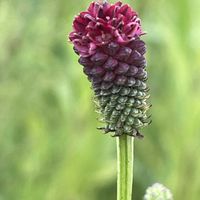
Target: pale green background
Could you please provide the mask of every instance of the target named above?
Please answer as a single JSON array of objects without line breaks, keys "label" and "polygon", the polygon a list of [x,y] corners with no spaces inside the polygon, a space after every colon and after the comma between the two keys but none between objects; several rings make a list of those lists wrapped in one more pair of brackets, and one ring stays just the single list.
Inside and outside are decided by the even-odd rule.
[{"label": "pale green background", "polygon": [[[89,0],[0,0],[0,200],[116,200],[116,158],[115,139],[96,130],[98,123],[92,100],[93,95],[87,78],[83,75],[82,68],[77,61],[78,57],[73,53],[72,45],[67,42],[67,36],[71,30],[73,16],[88,7]],[[143,27],[148,33],[144,38],[148,47],[147,57],[149,78],[148,83],[151,89],[151,102],[153,106],[151,110],[153,124],[144,130],[145,140],[136,140],[136,150],[134,190],[135,200],[141,200],[146,187],[155,182],[161,182],[171,189],[176,200],[200,200],[200,20],[200,0],[127,0],[139,13],[142,20]]]}]

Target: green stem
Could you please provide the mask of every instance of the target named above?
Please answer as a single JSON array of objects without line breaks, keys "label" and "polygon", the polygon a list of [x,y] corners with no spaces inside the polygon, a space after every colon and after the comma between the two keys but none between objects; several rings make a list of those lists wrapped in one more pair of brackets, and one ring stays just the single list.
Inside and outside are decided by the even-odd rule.
[{"label": "green stem", "polygon": [[134,151],[134,137],[129,136],[124,134],[123,136],[117,137],[117,200],[131,200],[132,198],[132,194],[133,176],[133,171]]}]

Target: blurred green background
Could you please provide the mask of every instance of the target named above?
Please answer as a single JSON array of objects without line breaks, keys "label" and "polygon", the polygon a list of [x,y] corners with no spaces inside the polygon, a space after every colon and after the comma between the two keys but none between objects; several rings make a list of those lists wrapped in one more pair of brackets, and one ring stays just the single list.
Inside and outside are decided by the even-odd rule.
[{"label": "blurred green background", "polygon": [[[67,42],[67,36],[71,30],[73,16],[88,7],[90,0],[0,0],[0,159],[0,200],[116,200],[116,157],[115,138],[101,134],[96,128],[98,124],[89,83],[82,72],[82,68],[77,61],[78,57],[74,54],[71,44]],[[144,38],[148,47],[147,57],[149,78],[148,83],[151,89],[151,102],[153,106],[151,110],[153,124],[144,130],[145,140],[136,140],[134,194],[136,200],[141,200],[147,186],[155,182],[161,182],[172,190],[175,200],[200,200],[200,53],[200,0],[123,0],[135,8],[142,19],[143,27],[148,33]]]}]

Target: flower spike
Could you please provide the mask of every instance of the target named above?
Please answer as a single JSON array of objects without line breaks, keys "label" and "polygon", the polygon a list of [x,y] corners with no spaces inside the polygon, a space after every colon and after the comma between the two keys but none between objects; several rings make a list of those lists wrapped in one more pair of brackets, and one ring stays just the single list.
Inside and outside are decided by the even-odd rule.
[{"label": "flower spike", "polygon": [[118,2],[114,4],[96,2],[92,2],[86,11],[82,12],[74,19],[73,26],[73,30],[70,34],[69,38],[74,46],[74,50],[79,56],[79,63],[83,66],[83,70],[91,83],[95,94],[95,100],[97,103],[97,107],[103,118],[105,126],[97,129],[103,130],[106,133],[111,132],[115,132],[114,136],[119,136],[123,134],[141,138],[142,136],[139,130],[150,123],[150,121],[147,112],[150,106],[147,102],[149,89],[146,84],[147,77],[146,66],[146,61],[144,55],[146,51],[145,43],[141,40],[141,36],[144,35],[141,26],[141,21],[136,13],[129,5]]}]

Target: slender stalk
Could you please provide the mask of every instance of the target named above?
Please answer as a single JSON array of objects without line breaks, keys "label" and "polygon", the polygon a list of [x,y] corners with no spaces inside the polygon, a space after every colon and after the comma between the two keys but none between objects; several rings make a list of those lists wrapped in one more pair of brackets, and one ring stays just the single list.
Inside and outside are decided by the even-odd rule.
[{"label": "slender stalk", "polygon": [[132,198],[132,194],[133,176],[133,171],[134,151],[134,137],[132,137],[127,135],[123,135],[119,137],[117,137],[117,200],[131,200]]}]

